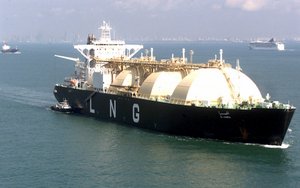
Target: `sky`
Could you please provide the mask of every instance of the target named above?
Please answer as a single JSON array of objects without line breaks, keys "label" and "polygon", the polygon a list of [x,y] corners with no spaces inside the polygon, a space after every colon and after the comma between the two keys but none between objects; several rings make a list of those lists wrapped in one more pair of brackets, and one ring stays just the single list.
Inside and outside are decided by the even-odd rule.
[{"label": "sky", "polygon": [[99,37],[99,32],[98,28],[103,21],[109,22],[113,29],[113,36],[118,39],[133,40],[150,40],[183,39],[195,40],[200,39],[225,39],[223,38],[236,39],[270,38],[273,37],[280,39],[289,39],[300,38],[300,0],[0,0],[0,40],[30,40],[34,41],[61,40],[72,40],[85,39],[88,34],[92,33]]}]

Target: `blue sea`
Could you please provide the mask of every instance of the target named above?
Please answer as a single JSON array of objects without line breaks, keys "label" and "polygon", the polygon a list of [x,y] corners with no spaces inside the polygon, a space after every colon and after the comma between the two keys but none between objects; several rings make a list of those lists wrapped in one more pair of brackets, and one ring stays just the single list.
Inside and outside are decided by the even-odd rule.
[{"label": "blue sea", "polygon": [[73,62],[54,57],[55,54],[81,58],[70,43],[54,44],[20,43],[16,44],[21,51],[21,54],[0,54],[0,187],[8,188],[49,187],[131,187],[135,188],[146,187],[279,187],[300,187],[300,116],[298,112],[300,105],[300,43],[294,42],[286,42],[286,51],[263,51],[249,50],[246,43],[218,42],[145,42],[144,47],[148,49],[154,47],[154,54],[157,59],[170,58],[173,52],[175,56],[181,56],[181,49],[185,48],[187,58],[190,50],[194,51],[193,61],[203,63],[219,54],[219,49],[223,49],[225,61],[235,67],[237,58],[243,71],[257,84],[264,96],[269,92],[271,99],[292,104],[298,108],[295,113],[283,144],[280,148],[260,145],[243,144],[173,136],[128,127],[77,115],[70,115],[51,111],[49,107],[57,102],[52,93],[54,85],[63,82],[64,77],[71,75],[75,71]]}]

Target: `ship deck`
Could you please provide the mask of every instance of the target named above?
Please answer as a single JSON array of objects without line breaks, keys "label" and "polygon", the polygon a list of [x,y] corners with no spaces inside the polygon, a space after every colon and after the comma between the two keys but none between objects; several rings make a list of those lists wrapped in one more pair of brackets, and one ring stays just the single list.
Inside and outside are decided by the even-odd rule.
[{"label": "ship deck", "polygon": [[231,67],[231,65],[230,64],[220,63],[220,60],[211,60],[207,63],[189,63],[185,61],[181,58],[167,59],[159,61],[154,60],[150,57],[145,57],[147,58],[134,58],[129,60],[119,59],[111,59],[107,60],[95,59],[96,63],[100,63],[101,64],[106,63],[105,66],[107,68],[114,68],[119,66],[130,67],[140,67],[138,66],[145,68],[154,68],[158,70],[167,70],[171,71],[182,70],[194,70],[202,68],[220,68],[221,66],[226,67]]}]

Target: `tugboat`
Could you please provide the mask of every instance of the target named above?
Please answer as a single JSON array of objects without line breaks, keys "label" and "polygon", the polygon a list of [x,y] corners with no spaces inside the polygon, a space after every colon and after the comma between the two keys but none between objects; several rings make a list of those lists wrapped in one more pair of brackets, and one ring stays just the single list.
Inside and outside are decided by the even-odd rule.
[{"label": "tugboat", "polygon": [[15,48],[11,48],[10,46],[5,43],[4,43],[1,50],[2,53],[10,53],[15,54],[20,53],[19,49]]},{"label": "tugboat", "polygon": [[52,110],[66,113],[70,113],[73,112],[73,111],[70,105],[69,105],[67,100],[65,98],[62,102],[58,102],[58,103],[52,106],[51,107]]},{"label": "tugboat", "polygon": [[281,145],[286,133],[296,108],[289,104],[284,104],[277,101],[271,101],[268,94],[264,99],[256,85],[247,75],[243,73],[238,61],[235,69],[223,59],[223,50],[220,50],[219,57],[202,64],[188,62],[185,56],[185,49],[182,50],[182,57],[173,57],[158,62],[153,54],[153,49],[150,49],[150,54],[143,55],[139,58],[131,58],[143,47],[139,45],[125,45],[124,41],[110,40],[110,26],[104,22],[100,28],[102,32],[100,40],[96,40],[93,36],[89,36],[87,44],[73,46],[86,58],[82,63],[79,59],[62,56],[58,56],[75,62],[75,74],[67,78],[63,84],[56,84],[53,91],[54,95],[59,102],[66,100],[72,109],[77,113],[130,126],[176,135],[221,140],[225,141],[274,145]]}]

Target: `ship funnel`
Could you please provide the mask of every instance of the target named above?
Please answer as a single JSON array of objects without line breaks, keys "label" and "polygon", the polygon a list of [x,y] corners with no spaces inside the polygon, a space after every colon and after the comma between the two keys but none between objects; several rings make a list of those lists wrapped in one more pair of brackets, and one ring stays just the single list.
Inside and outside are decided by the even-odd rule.
[{"label": "ship funnel", "polygon": [[102,31],[101,32],[100,40],[110,41],[111,39],[111,29],[112,29],[109,24],[104,21],[103,21],[102,25],[98,28]]}]

